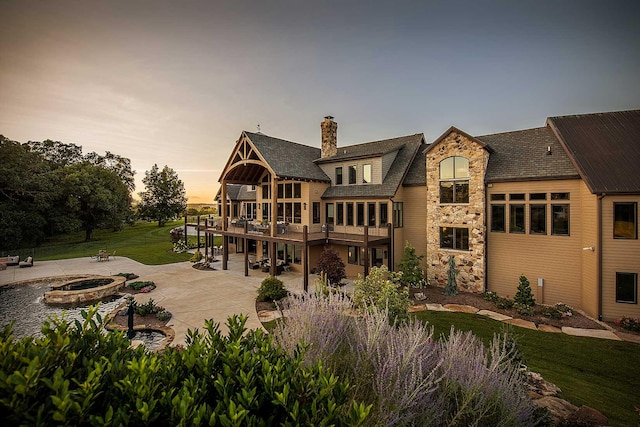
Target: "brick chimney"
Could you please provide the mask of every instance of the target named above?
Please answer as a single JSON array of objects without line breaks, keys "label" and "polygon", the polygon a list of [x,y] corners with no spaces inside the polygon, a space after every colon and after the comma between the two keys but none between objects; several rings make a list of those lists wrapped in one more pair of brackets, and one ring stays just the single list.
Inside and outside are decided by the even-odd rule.
[{"label": "brick chimney", "polygon": [[337,154],[337,123],[334,121],[332,116],[326,116],[321,124],[322,137],[321,154],[321,158],[333,156]]}]

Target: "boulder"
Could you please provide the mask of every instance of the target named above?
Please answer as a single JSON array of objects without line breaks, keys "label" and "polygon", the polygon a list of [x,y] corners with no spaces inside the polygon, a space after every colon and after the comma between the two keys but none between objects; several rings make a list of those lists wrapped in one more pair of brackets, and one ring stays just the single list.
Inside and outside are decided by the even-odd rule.
[{"label": "boulder", "polygon": [[583,405],[577,411],[572,414],[567,418],[567,422],[571,425],[588,426],[608,426],[608,418],[596,409]]},{"label": "boulder", "polygon": [[546,396],[532,402],[539,407],[546,408],[549,412],[552,421],[557,425],[566,420],[573,414],[578,411],[578,407],[562,399],[552,396]]}]

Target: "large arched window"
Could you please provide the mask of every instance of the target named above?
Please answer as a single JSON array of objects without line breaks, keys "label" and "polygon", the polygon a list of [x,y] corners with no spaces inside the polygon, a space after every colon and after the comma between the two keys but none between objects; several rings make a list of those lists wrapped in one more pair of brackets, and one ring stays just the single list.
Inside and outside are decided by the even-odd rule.
[{"label": "large arched window", "polygon": [[440,162],[440,203],[469,203],[469,164],[468,159],[458,156],[453,156],[445,159]]}]

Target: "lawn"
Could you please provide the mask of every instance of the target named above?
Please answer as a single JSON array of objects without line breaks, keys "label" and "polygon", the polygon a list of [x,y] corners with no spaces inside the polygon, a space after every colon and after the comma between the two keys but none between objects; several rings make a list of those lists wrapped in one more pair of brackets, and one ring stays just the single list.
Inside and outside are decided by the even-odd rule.
[{"label": "lawn", "polygon": [[[111,253],[117,251],[116,256],[122,256],[127,257],[147,265],[158,265],[186,261],[193,255],[186,253],[179,254],[171,252],[173,246],[169,237],[169,232],[172,228],[185,224],[181,221],[168,222],[164,227],[158,227],[158,223],[139,222],[132,226],[127,226],[121,231],[95,230],[92,242],[84,242],[84,232],[73,233],[58,237],[50,242],[35,249],[34,258],[39,261],[85,257],[97,254],[101,248]],[[30,254],[25,251],[25,255],[21,255],[21,259]],[[195,236],[190,238],[195,240]]]},{"label": "lawn", "polygon": [[[640,360],[640,345],[632,343],[591,338],[575,337],[563,334],[548,333],[515,327],[511,329],[517,339],[518,347],[529,369],[540,373],[546,379],[562,389],[561,397],[578,406],[585,405],[598,409],[609,418],[610,425],[617,426],[638,425],[639,416],[633,409],[640,406],[640,370],[637,365]],[[494,333],[504,333],[505,324],[484,317],[470,314],[426,311],[415,313],[418,319],[429,322],[434,328],[435,336],[448,334],[452,324],[457,330],[472,330],[475,335],[487,342],[492,338]]]}]

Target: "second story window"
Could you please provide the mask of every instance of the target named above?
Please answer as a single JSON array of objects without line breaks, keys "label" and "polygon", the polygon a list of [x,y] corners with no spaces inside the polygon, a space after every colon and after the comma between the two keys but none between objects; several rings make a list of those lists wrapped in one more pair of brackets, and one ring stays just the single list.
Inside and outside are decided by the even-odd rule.
[{"label": "second story window", "polygon": [[469,203],[469,168],[468,159],[457,156],[444,159],[440,163],[440,203]]},{"label": "second story window", "polygon": [[335,181],[336,185],[342,185],[343,183],[343,174],[342,167],[336,167],[335,170]]},{"label": "second story window", "polygon": [[380,203],[379,206],[379,217],[380,227],[387,226],[388,222],[388,212],[387,203]]},{"label": "second story window", "polygon": [[372,165],[370,164],[366,164],[364,165],[363,166],[363,183],[371,183],[372,181]]},{"label": "second story window", "polygon": [[313,202],[312,206],[313,210],[313,222],[314,224],[318,224],[321,222],[320,203],[321,202]]},{"label": "second story window", "polygon": [[403,226],[403,202],[394,202],[393,205],[393,224],[394,228],[402,228]]},{"label": "second story window", "polygon": [[614,238],[619,239],[637,239],[637,202],[627,202],[623,203],[617,202],[613,202],[614,212]]},{"label": "second story window", "polygon": [[348,183],[351,184],[356,184],[357,168],[356,164],[351,166],[349,166],[348,171],[348,179],[349,179]]}]

